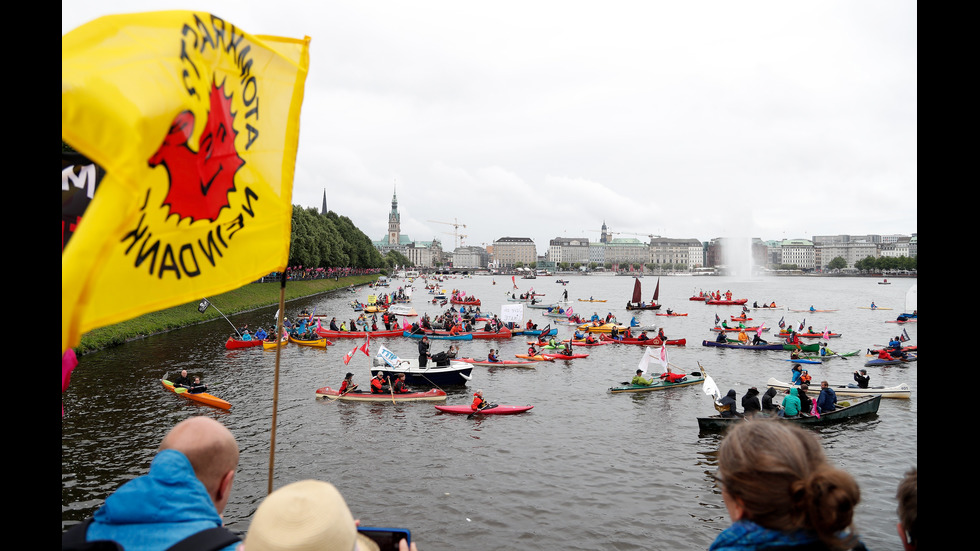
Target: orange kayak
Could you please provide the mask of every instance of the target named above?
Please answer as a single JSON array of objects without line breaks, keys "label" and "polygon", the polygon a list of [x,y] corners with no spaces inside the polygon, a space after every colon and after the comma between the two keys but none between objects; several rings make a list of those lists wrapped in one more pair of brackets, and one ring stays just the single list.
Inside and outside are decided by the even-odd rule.
[{"label": "orange kayak", "polygon": [[194,394],[187,392],[185,388],[176,389],[171,381],[161,379],[161,382],[166,389],[188,399],[221,409],[228,410],[231,408],[231,404],[224,400],[208,393],[198,393]]}]

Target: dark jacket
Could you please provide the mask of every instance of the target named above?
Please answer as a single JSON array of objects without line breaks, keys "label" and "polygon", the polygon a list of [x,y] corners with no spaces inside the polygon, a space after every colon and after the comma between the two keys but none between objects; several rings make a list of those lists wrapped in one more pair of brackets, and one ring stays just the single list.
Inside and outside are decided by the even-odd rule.
[{"label": "dark jacket", "polygon": [[829,388],[822,389],[818,397],[817,402],[818,409],[821,413],[835,410],[836,408],[837,399],[835,391],[828,387]]},{"label": "dark jacket", "polygon": [[762,410],[761,402],[760,402],[758,389],[753,387],[748,390],[741,400],[741,404],[745,415],[751,415]]},{"label": "dark jacket", "polygon": [[718,401],[725,410],[721,411],[721,417],[732,417],[738,415],[737,406],[737,400],[736,402],[737,395],[735,389],[730,389],[725,397]]},{"label": "dark jacket", "polygon": [[778,409],[776,405],[774,405],[772,400],[777,394],[776,388],[770,387],[763,395],[761,401],[761,406],[763,411],[774,411]]}]

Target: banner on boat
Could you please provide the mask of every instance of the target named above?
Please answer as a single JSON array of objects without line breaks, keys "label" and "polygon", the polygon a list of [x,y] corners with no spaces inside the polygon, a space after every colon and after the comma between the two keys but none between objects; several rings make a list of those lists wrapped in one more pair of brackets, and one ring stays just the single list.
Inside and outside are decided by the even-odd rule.
[{"label": "banner on boat", "polygon": [[505,323],[511,322],[518,323],[523,320],[523,304],[505,304],[501,308],[500,320]]},{"label": "banner on boat", "polygon": [[376,357],[380,358],[391,367],[396,368],[398,367],[400,360],[394,353],[385,347],[381,346]]}]

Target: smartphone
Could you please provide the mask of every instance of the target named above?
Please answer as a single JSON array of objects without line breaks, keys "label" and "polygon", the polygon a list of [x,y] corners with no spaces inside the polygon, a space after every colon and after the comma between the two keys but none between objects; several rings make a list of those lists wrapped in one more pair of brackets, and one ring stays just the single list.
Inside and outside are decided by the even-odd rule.
[{"label": "smartphone", "polygon": [[404,528],[371,527],[359,526],[357,531],[378,544],[380,551],[398,551],[399,547],[399,543],[402,539],[406,540],[407,545],[411,543],[411,535],[409,530]]}]

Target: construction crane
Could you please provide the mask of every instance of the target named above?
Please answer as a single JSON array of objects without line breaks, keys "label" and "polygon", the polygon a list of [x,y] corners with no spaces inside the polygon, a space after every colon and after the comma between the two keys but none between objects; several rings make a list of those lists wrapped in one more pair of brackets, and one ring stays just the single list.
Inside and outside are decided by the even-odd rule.
[{"label": "construction crane", "polygon": [[439,232],[449,235],[454,235],[454,238],[458,238],[459,240],[459,244],[458,242],[457,248],[461,246],[465,246],[464,240],[468,237],[470,237],[468,235],[455,233],[453,232]]},{"label": "construction crane", "polygon": [[466,224],[462,224],[458,222],[458,219],[454,218],[454,222],[447,222],[428,220],[428,222],[441,224],[450,225],[454,227],[454,245],[457,249],[460,245],[460,237],[464,238],[469,236],[464,235],[460,235],[458,231],[460,227],[466,228]]},{"label": "construction crane", "polygon": [[614,232],[617,233],[640,236],[646,236],[650,238],[651,242],[652,242],[654,238],[658,238],[663,237],[659,235],[628,232]]}]

